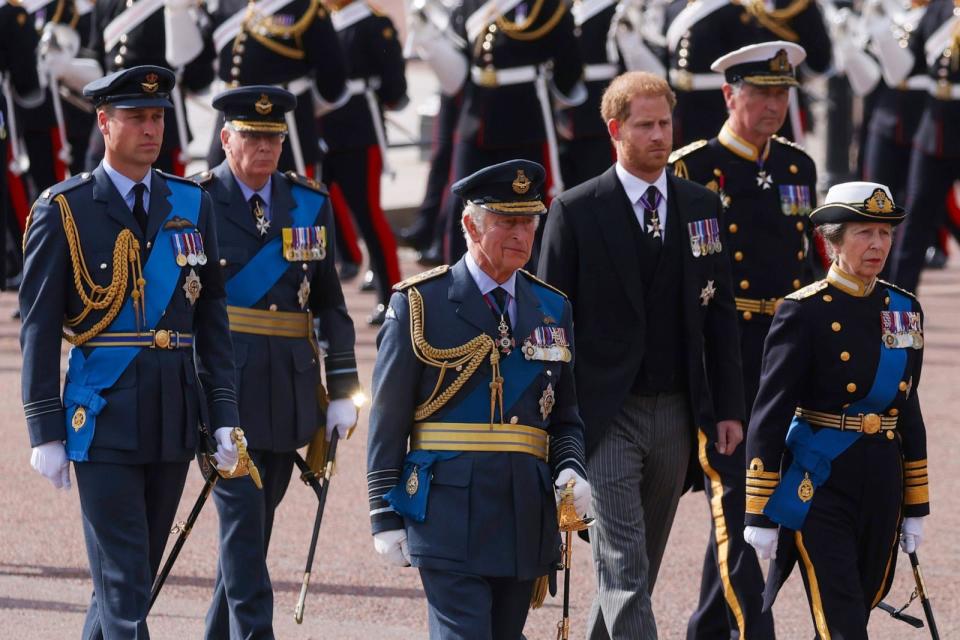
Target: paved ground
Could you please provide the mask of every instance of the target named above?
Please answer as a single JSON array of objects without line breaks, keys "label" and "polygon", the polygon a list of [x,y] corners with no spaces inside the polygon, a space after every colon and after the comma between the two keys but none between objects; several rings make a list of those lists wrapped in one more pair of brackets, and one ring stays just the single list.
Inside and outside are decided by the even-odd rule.
[{"label": "paved ground", "polygon": [[[269,568],[275,584],[277,635],[282,638],[387,639],[426,638],[425,602],[414,571],[383,567],[374,556],[368,530],[363,467],[366,419],[363,415],[357,434],[340,448],[340,465],[331,492],[304,624],[298,627],[292,619],[316,503],[311,492],[295,481],[278,516]],[[75,489],[58,493],[28,467],[29,450],[19,399],[18,323],[8,320],[16,302],[12,294],[2,294],[0,302],[0,436],[7,446],[0,450],[0,476],[6,480],[0,499],[0,609],[4,610],[3,638],[76,638],[90,591]],[[947,271],[933,273],[924,282],[923,299],[927,315],[927,342],[925,374],[921,390],[930,441],[933,513],[922,553],[943,639],[960,635],[959,579],[960,553],[954,543],[960,523],[960,434],[951,423],[960,410],[957,388],[960,338],[951,328],[960,309],[960,266],[955,261]],[[205,610],[212,584],[216,555],[215,512],[211,504],[202,516],[149,622],[155,638],[200,638]],[[681,638],[686,620],[695,605],[702,553],[707,535],[708,509],[701,494],[683,497],[653,603],[663,638]],[[775,608],[780,639],[809,638],[813,633],[798,576],[792,577]],[[580,637],[594,587],[588,545],[576,543],[573,580],[573,637]],[[530,639],[552,638],[560,610],[556,600],[531,615],[526,632]],[[871,637],[888,640],[926,637],[879,612],[871,623]],[[374,332],[358,323],[358,353],[363,384],[369,385],[374,355]],[[363,318],[373,301],[352,283],[345,285],[354,318]],[[910,593],[908,564],[904,558],[890,600],[899,603]],[[192,470],[180,512],[184,518],[200,486],[199,474]],[[407,254],[403,263],[407,273],[417,269]]]}]

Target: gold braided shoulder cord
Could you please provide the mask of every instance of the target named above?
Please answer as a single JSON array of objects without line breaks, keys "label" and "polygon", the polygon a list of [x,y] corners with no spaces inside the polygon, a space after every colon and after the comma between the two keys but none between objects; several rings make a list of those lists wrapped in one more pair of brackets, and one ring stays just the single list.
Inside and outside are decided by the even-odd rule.
[{"label": "gold braided shoulder cord", "polygon": [[[247,33],[263,46],[278,54],[288,58],[300,60],[305,58],[301,36],[311,25],[320,7],[320,0],[312,0],[307,10],[295,23],[289,26],[280,26],[275,24],[271,16],[263,16],[255,11],[255,2],[251,0],[248,4],[245,17],[242,24],[242,31]],[[276,42],[273,38],[294,39],[299,49]]]},{"label": "gold braided shoulder cord", "polygon": [[767,10],[763,0],[733,0],[744,7],[745,12],[754,18],[760,24],[784,39],[794,42],[799,40],[798,34],[788,26],[788,22],[805,10],[810,5],[810,0],[794,0],[786,7],[782,9]]},{"label": "gold braided shoulder cord", "polygon": [[76,316],[65,318],[64,324],[68,327],[78,326],[93,310],[106,310],[104,316],[84,332],[77,334],[64,331],[64,338],[73,346],[80,346],[105,329],[117,316],[124,301],[129,275],[132,270],[135,281],[131,292],[138,330],[141,325],[141,310],[145,301],[145,282],[140,261],[140,246],[130,229],[123,229],[117,236],[113,251],[113,272],[110,284],[105,287],[96,284],[89,271],[83,255],[78,231],[68,202],[65,195],[61,194],[54,198],[60,209],[62,222],[69,250],[75,288],[84,306],[83,311]]},{"label": "gold braided shoulder cord", "polygon": [[[416,287],[411,287],[408,293],[410,313],[410,332],[414,353],[421,362],[441,370],[436,384],[428,399],[415,408],[414,420],[422,420],[439,410],[461,389],[488,356],[492,369],[492,376],[490,384],[490,426],[493,427],[495,408],[499,400],[500,418],[501,425],[503,420],[503,381],[499,368],[500,353],[493,338],[486,334],[482,334],[459,346],[445,349],[436,348],[428,343],[424,334],[425,320],[423,299]],[[446,372],[451,368],[463,367],[452,383],[444,391],[440,391]]]},{"label": "gold braided shoulder cord", "polygon": [[531,31],[525,31],[538,15],[542,7],[543,0],[538,0],[529,17],[521,24],[514,23],[501,16],[497,18],[496,23],[508,38],[520,41],[534,41],[541,38],[554,29],[567,10],[566,2],[560,1],[556,10],[546,22],[538,28]]}]

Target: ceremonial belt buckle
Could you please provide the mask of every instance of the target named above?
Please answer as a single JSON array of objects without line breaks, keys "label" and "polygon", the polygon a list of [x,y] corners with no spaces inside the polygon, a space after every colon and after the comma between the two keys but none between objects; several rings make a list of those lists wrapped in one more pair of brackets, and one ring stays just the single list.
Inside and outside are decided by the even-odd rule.
[{"label": "ceremonial belt buckle", "polygon": [[689,92],[693,90],[693,74],[688,71],[680,69],[671,70],[671,79],[675,88],[684,92]]},{"label": "ceremonial belt buckle", "polygon": [[495,68],[491,66],[486,66],[480,70],[477,84],[486,88],[494,88],[498,86],[497,73]]},{"label": "ceremonial belt buckle", "polygon": [[879,432],[881,428],[881,420],[879,415],[874,413],[867,414],[860,414],[861,429],[864,434],[873,435]]},{"label": "ceremonial belt buckle", "polygon": [[180,336],[179,332],[162,329],[160,330],[151,330],[152,342],[149,348],[166,349],[177,349],[180,345]]}]

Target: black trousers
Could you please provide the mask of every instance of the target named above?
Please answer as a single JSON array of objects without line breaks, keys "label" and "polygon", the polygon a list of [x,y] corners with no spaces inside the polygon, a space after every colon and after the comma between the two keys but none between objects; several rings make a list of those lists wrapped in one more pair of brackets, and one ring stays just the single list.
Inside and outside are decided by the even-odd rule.
[{"label": "black trousers", "polygon": [[527,616],[534,582],[530,580],[521,581],[510,577],[487,577],[475,575],[425,569],[421,568],[420,575],[428,603],[429,630],[431,640],[520,640]]},{"label": "black trousers", "polygon": [[149,639],[146,618],[152,583],[158,571],[187,475],[189,463],[160,463],[136,465],[84,462],[74,464],[89,564],[94,587],[82,634],[84,640]]},{"label": "black trousers", "polygon": [[214,502],[218,510],[220,550],[212,601],[206,617],[205,639],[214,640],[264,640],[273,638],[273,592],[266,561],[275,513],[289,485],[294,464],[295,452],[273,452],[250,450],[250,454],[261,473],[263,489],[258,489],[249,476],[219,481],[213,491]]}]

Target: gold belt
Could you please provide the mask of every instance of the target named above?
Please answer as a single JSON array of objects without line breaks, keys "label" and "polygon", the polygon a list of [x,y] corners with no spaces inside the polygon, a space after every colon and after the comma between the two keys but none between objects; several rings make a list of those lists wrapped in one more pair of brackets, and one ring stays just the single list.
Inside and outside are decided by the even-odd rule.
[{"label": "gold belt", "polygon": [[308,338],[312,330],[312,317],[310,313],[304,312],[286,312],[254,309],[227,305],[227,310],[230,330],[234,332],[269,336],[299,338]]},{"label": "gold belt", "polygon": [[838,414],[808,410],[798,407],[795,412],[795,416],[804,418],[812,425],[837,429],[844,431],[862,432],[869,435],[875,434],[881,431],[892,431],[897,427],[898,416],[884,416],[874,413],[851,415]]},{"label": "gold belt", "polygon": [[420,422],[414,424],[411,440],[411,450],[469,451],[526,453],[543,460],[547,460],[548,442],[548,435],[543,429],[517,424],[494,425],[492,429],[488,423],[460,423]]},{"label": "gold belt", "polygon": [[736,310],[743,312],[760,313],[758,314],[773,316],[782,300],[782,298],[762,299],[755,299],[735,297],[735,302]]}]

